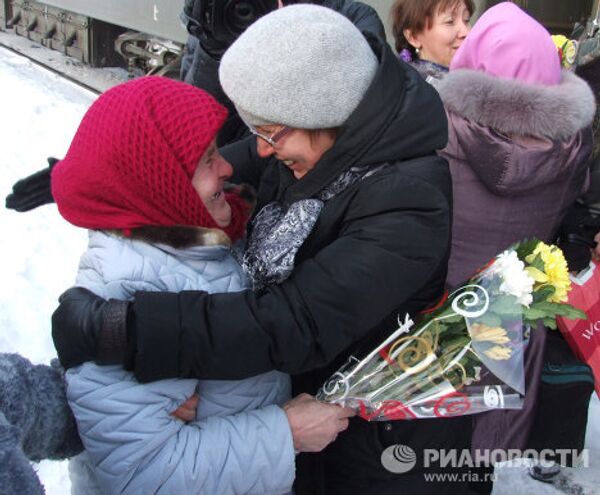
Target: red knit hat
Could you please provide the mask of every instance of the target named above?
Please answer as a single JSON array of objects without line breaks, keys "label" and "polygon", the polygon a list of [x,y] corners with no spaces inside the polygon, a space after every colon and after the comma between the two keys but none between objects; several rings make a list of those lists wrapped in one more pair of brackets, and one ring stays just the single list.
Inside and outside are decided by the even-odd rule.
[{"label": "red knit hat", "polygon": [[[142,226],[164,226],[183,225],[219,228],[193,187],[191,181],[200,159],[219,130],[228,112],[206,92],[187,84],[160,77],[144,77],[117,86],[102,94],[87,111],[64,159],[55,166],[52,172],[52,194],[63,217],[73,225],[93,229],[121,229],[125,231]],[[224,230],[233,241],[242,236],[247,218],[247,207],[239,197],[229,194],[227,198],[232,210],[232,223]]]}]

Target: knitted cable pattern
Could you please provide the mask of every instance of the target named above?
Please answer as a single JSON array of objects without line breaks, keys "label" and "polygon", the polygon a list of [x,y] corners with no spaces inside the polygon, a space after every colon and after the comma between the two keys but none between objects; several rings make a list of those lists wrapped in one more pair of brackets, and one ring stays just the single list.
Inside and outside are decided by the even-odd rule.
[{"label": "knitted cable pattern", "polygon": [[[185,225],[218,228],[190,182],[201,158],[226,118],[227,111],[206,92],[187,84],[160,77],[145,77],[116,86],[100,96],[88,110],[77,131],[65,158],[54,167],[52,174],[52,192],[62,216],[74,225],[92,229],[122,229],[126,231],[139,226],[156,225],[162,226]],[[232,239],[240,237],[246,218],[246,209],[242,202],[228,196],[231,201],[233,217],[231,225],[225,230]]]}]

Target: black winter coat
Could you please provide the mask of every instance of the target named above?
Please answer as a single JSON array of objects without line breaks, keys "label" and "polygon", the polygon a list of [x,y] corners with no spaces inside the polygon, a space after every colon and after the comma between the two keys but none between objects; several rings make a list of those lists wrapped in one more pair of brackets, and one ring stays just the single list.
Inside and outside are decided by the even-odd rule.
[{"label": "black winter coat", "polygon": [[[223,146],[236,141],[248,135],[248,130],[238,115],[232,103],[224,93],[220,85],[218,75],[219,61],[213,58],[198,44],[198,40],[190,36],[187,45],[187,52],[182,62],[181,78],[186,82],[205,90],[215,97],[219,102],[227,107],[229,111],[229,115],[218,136],[218,145]],[[384,27],[376,11],[370,6],[360,2],[351,0],[322,0],[321,4],[338,12],[348,18],[359,30],[377,35],[383,40],[385,39]],[[194,0],[188,0],[189,6],[187,11],[191,12]],[[182,12],[182,20],[186,22],[186,15]]]},{"label": "black winter coat", "polygon": [[[312,196],[349,166],[389,163],[384,170],[351,186],[326,203],[313,230],[297,254],[295,270],[286,281],[260,291],[210,295],[198,292],[136,294],[128,327],[135,332],[136,344],[135,374],[142,382],[175,376],[217,379],[239,379],[274,369],[295,375],[296,391],[314,393],[326,378],[353,352],[370,348],[397,326],[397,315],[413,314],[436,301],[443,289],[449,252],[451,213],[451,181],[447,163],[434,152],[446,145],[447,133],[445,114],[436,91],[410,67],[398,61],[388,46],[373,38],[369,40],[381,63],[378,72],[362,102],[339,131],[334,145],[305,177],[296,181],[288,169],[272,157],[249,165],[253,150],[241,143],[230,157],[246,158],[238,177],[259,178],[259,206],[275,199],[288,203]],[[383,449],[398,442],[410,446],[420,455],[423,448],[469,448],[470,419],[457,418],[369,424],[358,418],[322,455],[299,456],[297,493],[441,493],[443,485],[425,481],[417,466],[410,474],[391,474],[379,463]],[[451,493],[459,493],[459,483],[451,485]]]}]

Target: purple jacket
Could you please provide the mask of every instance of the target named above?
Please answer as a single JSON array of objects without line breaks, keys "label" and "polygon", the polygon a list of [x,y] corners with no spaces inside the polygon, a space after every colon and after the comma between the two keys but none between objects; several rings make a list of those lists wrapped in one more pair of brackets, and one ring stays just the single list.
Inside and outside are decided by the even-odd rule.
[{"label": "purple jacket", "polygon": [[[547,241],[551,240],[567,208],[577,197],[585,186],[588,176],[587,163],[592,147],[591,123],[595,107],[594,97],[586,83],[570,73],[563,73],[561,83],[554,86],[528,85],[518,81],[503,79],[467,69],[450,71],[437,87],[446,108],[449,122],[449,144],[440,154],[449,161],[453,182],[454,203],[452,248],[447,281],[450,287],[460,284],[498,253],[521,239],[535,237]],[[523,409],[518,411],[500,410],[478,415],[474,419],[472,449],[525,449],[534,418],[539,388],[546,336],[544,327],[533,330],[525,359],[527,393]]]},{"label": "purple jacket", "polygon": [[561,83],[555,86],[536,86],[499,78],[467,69],[451,70],[437,87],[446,108],[449,122],[449,144],[440,154],[449,161],[453,182],[454,203],[452,248],[447,282],[450,287],[460,284],[497,254],[518,240],[534,237],[547,241],[551,240],[567,208],[582,192],[588,177],[587,163],[592,147],[591,123],[595,107],[594,96],[585,82],[570,73],[563,73]]}]

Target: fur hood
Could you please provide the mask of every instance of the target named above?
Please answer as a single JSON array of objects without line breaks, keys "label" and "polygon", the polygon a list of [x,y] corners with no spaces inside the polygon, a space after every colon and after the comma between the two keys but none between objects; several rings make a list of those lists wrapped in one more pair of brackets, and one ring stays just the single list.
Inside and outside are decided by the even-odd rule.
[{"label": "fur hood", "polygon": [[590,124],[594,116],[596,103],[592,91],[584,81],[570,72],[563,71],[560,85],[553,86],[532,85],[513,80],[500,79],[482,72],[466,69],[450,71],[436,87],[447,110],[457,114],[468,120],[493,129],[507,135],[545,137],[555,140],[564,140]]},{"label": "fur hood", "polygon": [[131,234],[126,236],[121,230],[103,230],[105,232],[118,237],[142,241],[151,244],[161,244],[169,246],[176,249],[185,249],[197,246],[231,246],[231,240],[223,230],[198,227],[182,226],[174,226],[170,227],[160,226],[147,226],[131,229]]},{"label": "fur hood", "polygon": [[[179,226],[147,226],[132,228],[129,234],[125,235],[122,230],[106,229],[103,231],[119,237],[126,237],[133,240],[137,240],[153,244],[162,244],[177,249],[185,249],[196,246],[221,246],[230,247],[233,243],[225,231],[220,229],[177,225]],[[247,184],[235,185],[226,183],[225,191],[239,196],[245,204],[248,211],[249,218],[256,205],[256,193],[253,187]]]}]

